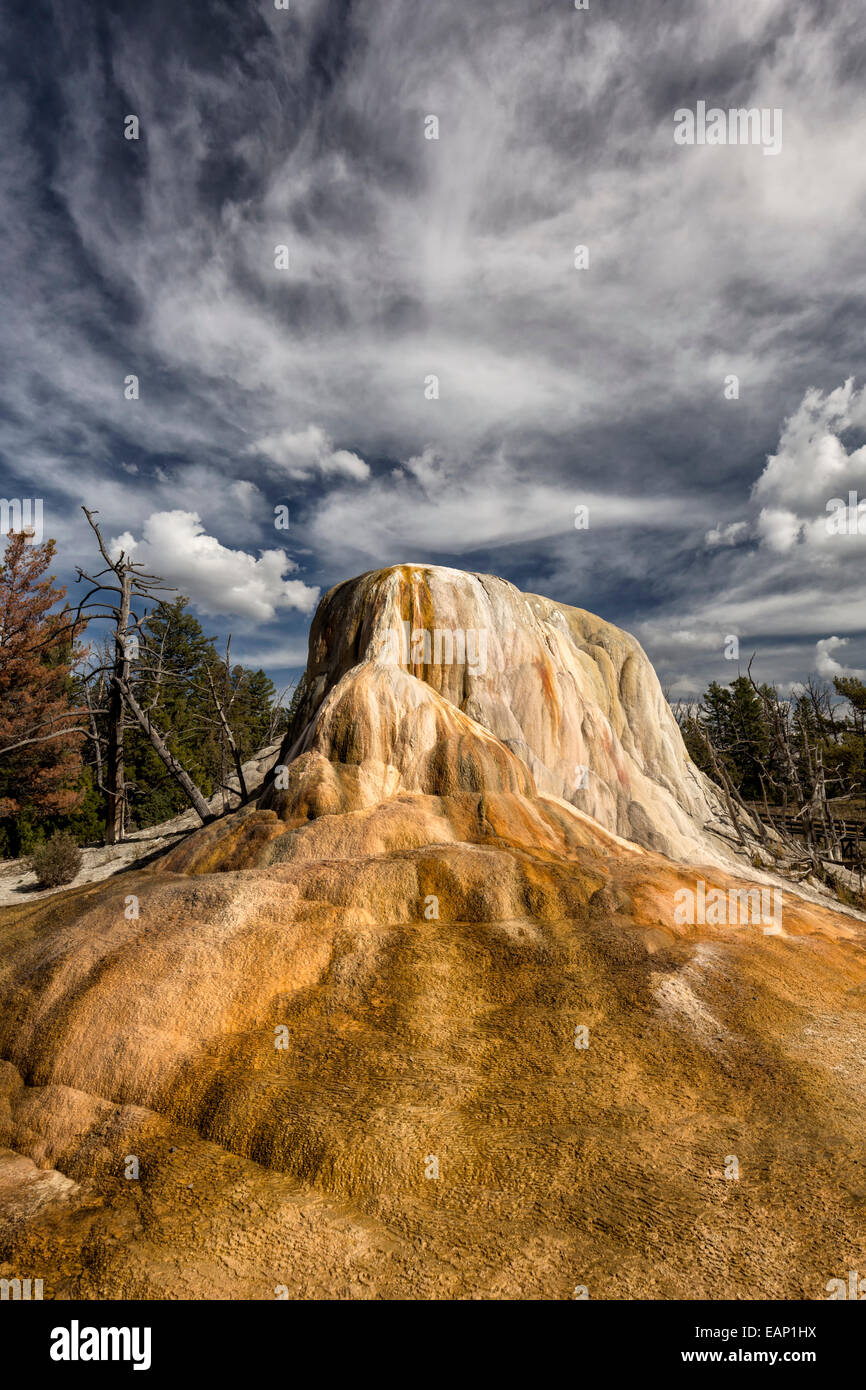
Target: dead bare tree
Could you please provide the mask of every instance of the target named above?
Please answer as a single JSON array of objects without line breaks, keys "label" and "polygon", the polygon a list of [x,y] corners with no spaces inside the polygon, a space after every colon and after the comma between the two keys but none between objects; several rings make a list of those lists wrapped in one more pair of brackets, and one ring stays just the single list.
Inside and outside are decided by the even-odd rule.
[{"label": "dead bare tree", "polygon": [[287,730],[289,713],[299,685],[299,681],[290,681],[276,696],[270,711],[270,717],[266,737],[266,744],[273,743],[283,736]]},{"label": "dead bare tree", "polygon": [[[232,685],[230,660],[231,634],[229,634],[226,646],[224,685],[222,696],[218,693],[211,668],[206,668],[209,692],[219,725],[223,742],[222,746],[229,749],[234,764],[240,794],[243,801],[247,801],[248,793],[243,770],[241,753],[228,717],[230,710],[238,691],[238,685]],[[223,773],[223,783],[224,789],[227,782]]]},{"label": "dead bare tree", "polygon": [[[842,845],[830,802],[823,750],[819,742],[810,737],[807,710],[818,733],[829,726],[831,736],[836,737],[838,727],[828,693],[810,681],[802,693],[803,708],[798,730],[800,752],[795,752],[795,729],[797,722],[792,701],[780,700],[776,691],[756,684],[749,661],[748,678],[761,703],[776,765],[783,771],[781,777],[767,761],[761,761],[761,781],[764,798],[764,813],[792,857],[807,860],[811,871],[823,879],[826,875],[825,863],[843,862]],[[781,814],[775,816],[768,803],[768,788],[781,804]]]},{"label": "dead bare tree", "polygon": [[149,740],[154,750],[160,758],[173,778],[182,788],[204,824],[214,818],[206,800],[181,764],[169,750],[163,737],[152,721],[149,712],[142,709],[126,680],[120,677],[118,683],[123,698],[130,711]]},{"label": "dead bare tree", "polygon": [[124,776],[124,736],[127,712],[137,722],[170,774],[182,789],[204,824],[213,817],[210,808],[191,778],[167,746],[164,736],[153,722],[152,715],[159,689],[146,710],[142,708],[130,686],[130,664],[137,648],[146,614],[137,615],[132,607],[136,600],[152,600],[160,593],[174,591],[158,576],[150,574],[122,550],[114,558],[108,552],[95,517],[97,513],[81,507],[95,536],[104,567],[93,576],[78,568],[77,579],[92,585],[76,608],[76,621],[103,618],[112,624],[113,652],[91,675],[106,679],[108,692],[106,752],[102,785],[107,799],[106,841],[111,845],[122,840],[125,828],[126,784]]},{"label": "dead bare tree", "polygon": [[[748,852],[749,848],[735,803],[738,802],[748,817],[750,824],[758,825],[760,822],[754,821],[736,790],[706,731],[701,725],[697,723],[696,727],[702,739],[718,783],[721,788],[730,822],[744,851]],[[764,839],[765,834],[761,828]]]}]

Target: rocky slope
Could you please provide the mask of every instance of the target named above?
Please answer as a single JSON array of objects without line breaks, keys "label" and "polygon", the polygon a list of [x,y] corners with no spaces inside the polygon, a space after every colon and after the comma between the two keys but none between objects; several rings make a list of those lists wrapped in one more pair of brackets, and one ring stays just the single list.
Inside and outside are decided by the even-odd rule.
[{"label": "rocky slope", "polygon": [[408,565],[341,584],[322,601],[312,629],[304,701],[259,800],[192,834],[152,864],[0,915],[0,1163],[2,1273],[44,1278],[47,1295],[177,1297],[571,1297],[584,1286],[592,1297],[823,1297],[827,1281],[866,1264],[863,1242],[864,923],[784,892],[780,915],[742,922],[731,912],[684,913],[683,894],[753,887],[751,869],[731,857],[712,789],[690,763],[653,671],[635,640],[591,615],[524,594],[492,577]]}]

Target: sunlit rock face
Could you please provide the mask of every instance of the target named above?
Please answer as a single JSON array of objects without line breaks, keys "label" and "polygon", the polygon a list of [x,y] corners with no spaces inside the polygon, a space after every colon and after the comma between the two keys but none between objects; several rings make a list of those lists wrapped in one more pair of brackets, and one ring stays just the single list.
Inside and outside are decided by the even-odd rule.
[{"label": "sunlit rock face", "polygon": [[[437,795],[467,790],[526,790],[525,776],[495,760],[484,729],[531,771],[534,791],[564,799],[618,835],[677,858],[714,852],[702,828],[717,812],[715,793],[691,762],[651,664],[636,639],[587,612],[521,592],[502,579],[437,567],[404,566],[368,574],[332,589],[320,605],[311,634],[306,698],[284,757],[287,761],[310,750],[349,766],[381,768],[373,795],[387,794],[395,786]],[[283,815],[291,799],[274,794],[265,801]],[[460,710],[476,727],[454,718]]]},{"label": "sunlit rock face", "polygon": [[368,574],[336,587],[322,600],[313,625],[303,701],[280,759],[290,769],[288,787],[275,782],[258,803],[289,824],[370,807],[401,792],[443,797],[505,792],[527,797],[560,798],[620,837],[679,859],[718,859],[723,846],[704,829],[720,812],[713,788],[691,762],[651,664],[634,638],[588,613],[521,592],[501,579],[438,567],[404,566]]},{"label": "sunlit rock face", "polygon": [[854,1267],[862,1231],[862,1115],[866,957],[863,921],[785,892],[780,929],[676,909],[705,881],[723,892],[748,887],[753,873],[704,828],[715,813],[712,791],[690,763],[650,665],[635,640],[588,614],[521,593],[499,579],[407,565],[360,577],[327,594],[314,621],[304,697],[272,778],[258,799],[192,834],[150,865],[0,914],[0,1236],[0,1276],[46,1278],[46,1296],[271,1298],[278,1287],[295,1297],[570,1297],[579,1285],[594,1297],[823,1298],[826,1281]]}]

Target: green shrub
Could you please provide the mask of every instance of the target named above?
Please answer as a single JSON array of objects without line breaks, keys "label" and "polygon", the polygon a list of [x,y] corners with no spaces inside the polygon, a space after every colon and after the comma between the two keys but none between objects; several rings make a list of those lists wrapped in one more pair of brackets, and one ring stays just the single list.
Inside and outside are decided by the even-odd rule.
[{"label": "green shrub", "polygon": [[75,878],[82,865],[82,853],[70,833],[58,831],[48,840],[37,847],[31,855],[30,865],[41,887],[50,888],[69,883]]}]

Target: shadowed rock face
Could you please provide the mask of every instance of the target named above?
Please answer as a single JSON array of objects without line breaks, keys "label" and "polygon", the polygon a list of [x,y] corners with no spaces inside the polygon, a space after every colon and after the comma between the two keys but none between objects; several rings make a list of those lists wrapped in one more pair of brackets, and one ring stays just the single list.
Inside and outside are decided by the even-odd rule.
[{"label": "shadowed rock face", "polygon": [[[296,1297],[569,1297],[580,1284],[594,1297],[823,1297],[826,1281],[862,1266],[862,1117],[866,962],[862,922],[785,894],[781,932],[765,936],[763,925],[681,920],[675,894],[702,879],[723,889],[748,886],[749,868],[725,857],[703,826],[714,813],[712,791],[690,763],[649,664],[633,639],[588,614],[522,594],[499,579],[407,565],[342,584],[323,599],[312,629],[305,697],[280,759],[286,770],[256,802],[191,835],[153,865],[0,916],[0,1147],[2,1274],[44,1278],[46,1295],[267,1298],[282,1284]],[[590,769],[586,790],[574,786],[574,765]],[[735,1155],[741,1178],[724,1177]]]}]

